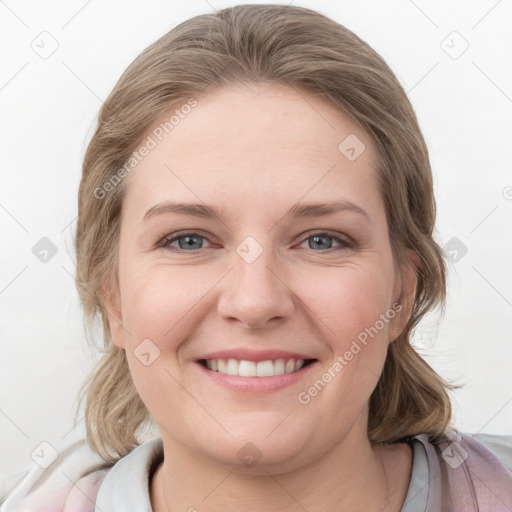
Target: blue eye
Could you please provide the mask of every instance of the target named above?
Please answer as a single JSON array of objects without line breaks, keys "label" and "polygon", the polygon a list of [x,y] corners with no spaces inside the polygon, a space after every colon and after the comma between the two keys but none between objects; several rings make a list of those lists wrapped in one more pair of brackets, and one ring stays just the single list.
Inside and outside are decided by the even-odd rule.
[{"label": "blue eye", "polygon": [[[332,240],[333,240],[341,244],[343,248],[352,247],[349,241],[325,232],[323,233],[316,233],[308,237],[303,243],[306,241],[309,241],[308,247],[311,249],[316,248],[323,250],[327,250],[332,249]],[[325,247],[326,244],[329,247]],[[331,242],[328,241],[331,240]]]},{"label": "blue eye", "polygon": [[[174,236],[172,234],[164,237],[158,246],[162,248],[167,248],[179,252],[193,252],[204,248],[202,242],[208,238],[196,232],[187,232],[180,235]],[[318,251],[314,250],[314,252],[322,252],[331,250],[340,250],[354,247],[354,243],[350,239],[341,237],[325,232],[320,232],[310,235],[301,242],[301,245],[308,241],[308,249],[321,249]],[[333,248],[333,240],[340,245]],[[172,246],[177,242],[178,246]]]},{"label": "blue eye", "polygon": [[[199,240],[206,240],[206,238],[201,235],[197,233],[192,232],[190,233],[186,233],[172,238],[166,237],[163,241],[162,247],[170,247],[173,242],[178,241],[178,248],[174,247],[176,249],[183,250],[187,252],[190,250],[197,250],[202,248],[202,244]],[[198,244],[201,247],[197,247]]]}]

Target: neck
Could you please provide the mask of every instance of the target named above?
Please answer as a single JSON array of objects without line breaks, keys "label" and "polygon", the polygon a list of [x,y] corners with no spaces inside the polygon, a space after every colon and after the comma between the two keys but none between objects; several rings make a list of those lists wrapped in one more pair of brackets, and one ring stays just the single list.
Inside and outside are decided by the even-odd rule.
[{"label": "neck", "polygon": [[150,492],[153,510],[157,512],[193,511],[224,512],[244,510],[248,512],[305,510],[312,512],[330,510],[368,510],[396,512],[400,510],[406,494],[409,481],[412,456],[410,449],[406,444],[387,447],[370,444],[367,438],[354,440],[348,436],[330,451],[307,464],[286,472],[275,471],[270,467],[260,470],[260,474],[238,473],[196,455],[171,439],[163,437],[165,459],[152,480]]}]

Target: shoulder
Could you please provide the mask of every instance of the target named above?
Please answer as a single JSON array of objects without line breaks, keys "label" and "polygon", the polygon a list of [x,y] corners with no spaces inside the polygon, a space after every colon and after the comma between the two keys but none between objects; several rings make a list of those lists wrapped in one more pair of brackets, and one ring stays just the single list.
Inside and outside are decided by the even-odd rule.
[{"label": "shoulder", "polygon": [[512,435],[502,435],[480,434],[466,434],[469,435],[488,450],[495,456],[512,472]]},{"label": "shoulder", "polygon": [[120,510],[120,507],[129,506],[138,510],[151,510],[148,483],[152,473],[163,458],[163,446],[161,438],[147,440],[113,465],[106,465],[101,457],[91,451],[85,439],[73,443],[57,454],[56,459],[44,469],[35,463],[23,479],[9,494],[0,506],[0,512],[92,512],[96,510]]},{"label": "shoulder", "polygon": [[98,510],[125,510],[129,506],[131,510],[151,511],[151,507],[149,491],[149,483],[155,470],[163,459],[163,444],[161,438],[154,438],[143,443],[117,462],[105,478],[98,493],[96,504]]},{"label": "shoulder", "polygon": [[507,475],[512,474],[512,436],[504,435],[500,435],[482,434],[478,433],[474,434],[454,430],[447,432],[448,440],[444,443],[440,443],[438,451],[445,462],[449,465],[453,465],[457,466],[463,464],[470,469],[478,467],[493,468],[493,471],[497,474]]},{"label": "shoulder", "polygon": [[99,488],[103,480],[109,471],[110,467],[105,465],[103,459],[92,451],[85,440],[80,440],[69,445],[60,451],[55,453],[55,460],[49,464],[39,465],[35,463],[28,468],[28,472],[25,476],[7,496],[0,506],[0,512],[47,512],[51,511],[68,512],[92,512]]},{"label": "shoulder", "polygon": [[456,469],[462,466],[469,471],[478,468],[484,468],[488,471],[492,471],[495,475],[512,476],[512,436],[461,432],[457,430],[448,430],[444,442],[429,443],[424,436],[420,436],[430,458],[437,458],[440,464]]},{"label": "shoulder", "polygon": [[421,442],[427,455],[430,487],[429,494],[429,505],[434,510],[474,510],[491,511],[512,510],[512,436],[481,434],[472,434],[451,430],[446,432],[446,439],[439,442],[430,442],[425,435],[415,436],[416,440]]},{"label": "shoulder", "polygon": [[[497,464],[498,467],[503,467],[512,472],[512,436],[508,435],[498,435],[461,432],[455,429],[446,431],[444,440],[436,442],[430,442],[426,435],[421,435],[415,436],[414,439],[421,442],[426,449],[428,454],[432,457],[440,458],[444,463],[457,467],[468,460],[469,464],[477,461]],[[474,460],[469,460],[470,454]]]}]

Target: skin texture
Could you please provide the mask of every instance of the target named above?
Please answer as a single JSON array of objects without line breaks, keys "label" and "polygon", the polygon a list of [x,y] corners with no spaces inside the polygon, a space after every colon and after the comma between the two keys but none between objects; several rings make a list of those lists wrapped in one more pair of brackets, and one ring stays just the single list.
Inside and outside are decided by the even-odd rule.
[{"label": "skin texture", "polygon": [[[198,99],[198,104],[129,174],[122,215],[119,252],[119,294],[109,303],[112,337],[118,348],[125,349],[134,383],[159,428],[163,440],[165,459],[149,486],[154,510],[278,510],[400,510],[409,484],[412,456],[408,445],[372,446],[367,437],[368,400],[382,370],[388,345],[399,335],[410,315],[416,282],[413,272],[399,277],[394,267],[384,206],[378,187],[378,157],[370,137],[346,115],[322,99],[292,88],[262,85],[224,87]],[[233,348],[278,349],[303,353],[317,360],[301,380],[276,391],[263,393],[235,391],[213,382],[195,360],[209,352]],[[304,405],[297,400],[298,393],[306,391],[350,348],[352,342],[399,301],[401,308],[319,393]],[[284,214],[297,203],[336,201],[348,201],[365,211],[368,217],[347,210],[320,217],[289,219]],[[167,212],[143,218],[151,207],[168,200],[211,205],[222,213],[222,221]],[[337,147],[351,133],[365,144],[365,150],[352,162]],[[261,459],[250,468],[237,455],[247,442],[254,444]],[[260,246],[262,253],[249,264],[236,250],[247,237],[252,237],[251,254]],[[144,339],[151,352],[160,354],[149,366],[140,362],[135,351]],[[193,230],[200,232],[191,249],[174,237]],[[326,230],[354,244],[350,246],[329,237],[316,241],[309,237]]]}]

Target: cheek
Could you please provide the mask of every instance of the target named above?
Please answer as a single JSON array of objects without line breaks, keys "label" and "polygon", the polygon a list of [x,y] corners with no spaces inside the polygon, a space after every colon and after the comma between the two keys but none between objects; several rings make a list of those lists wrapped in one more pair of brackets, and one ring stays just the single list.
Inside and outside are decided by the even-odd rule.
[{"label": "cheek", "polygon": [[190,322],[192,318],[196,317],[201,308],[200,302],[207,292],[214,287],[216,281],[212,276],[211,272],[194,269],[185,270],[181,268],[176,269],[161,267],[156,267],[147,271],[134,269],[131,273],[127,271],[125,285],[121,290],[123,301],[123,317],[125,321],[125,326],[130,333],[129,337],[131,346],[142,338],[149,338],[163,349],[171,348],[165,345],[174,339],[181,339],[186,335],[190,327]]},{"label": "cheek", "polygon": [[[125,279],[121,288],[125,329],[125,344],[126,354],[132,377],[140,396],[158,424],[168,424],[176,415],[176,410],[182,409],[191,400],[182,386],[184,370],[189,362],[181,355],[188,340],[193,339],[207,314],[211,313],[212,303],[210,293],[220,278],[208,268],[190,267],[173,267],[162,265],[155,265],[148,269],[134,266],[120,273],[120,279]],[[174,425],[177,430],[180,425]]]},{"label": "cheek", "polygon": [[372,266],[354,266],[341,269],[333,279],[332,272],[323,279],[317,275],[314,281],[315,285],[303,290],[303,296],[308,298],[308,305],[312,310],[316,319],[315,329],[320,330],[325,342],[329,347],[330,357],[323,362],[321,378],[325,383],[333,381],[333,385],[327,384],[325,391],[322,383],[309,382],[300,397],[301,403],[315,402],[319,415],[321,409],[326,402],[340,404],[339,413],[333,413],[341,423],[348,410],[359,411],[370,395],[376,385],[386,357],[391,326],[390,322],[396,313],[392,306],[392,276],[383,264]]},{"label": "cheek", "polygon": [[141,398],[158,424],[167,424],[177,405],[186,402],[187,395],[179,384],[181,377],[177,357],[181,343],[187,340],[197,328],[201,299],[216,282],[206,271],[200,274],[197,269],[187,271],[183,268],[155,267],[148,269],[135,266],[120,269],[121,291],[125,332],[125,346],[128,363],[134,383]]},{"label": "cheek", "polygon": [[[362,266],[351,265],[340,269],[337,273],[332,269],[323,276],[318,272],[312,272],[310,278],[304,277],[303,281],[311,284],[301,286],[301,296],[306,304],[323,323],[330,338],[339,339],[342,349],[344,344],[349,338],[357,337],[359,333],[372,326],[379,320],[381,314],[385,314],[392,304],[392,279],[388,270],[384,265]],[[384,330],[379,322],[379,330]]]},{"label": "cheek", "polygon": [[[297,397],[301,413],[307,412],[310,418],[328,417],[330,422],[340,426],[340,429],[349,428],[351,423],[365,408],[377,382],[386,358],[391,320],[397,315],[392,307],[392,291],[390,287],[391,282],[383,266],[371,269],[355,268],[345,268],[333,279],[332,274],[324,279],[315,279],[315,285],[304,291],[304,296],[309,298],[308,306],[312,309],[316,332],[321,332],[324,343],[329,346],[330,356],[323,361],[321,370],[304,384]],[[334,441],[337,435],[334,431],[324,432],[325,440],[329,437]]]}]

